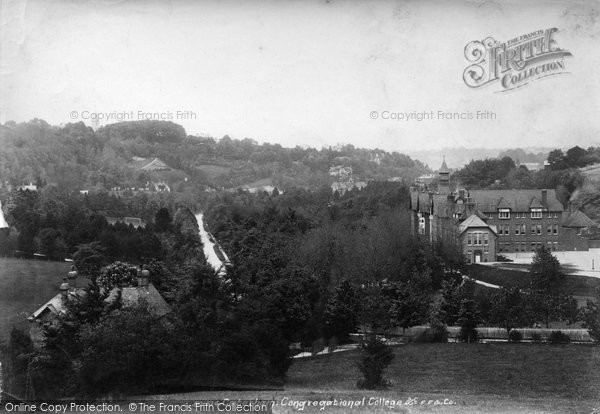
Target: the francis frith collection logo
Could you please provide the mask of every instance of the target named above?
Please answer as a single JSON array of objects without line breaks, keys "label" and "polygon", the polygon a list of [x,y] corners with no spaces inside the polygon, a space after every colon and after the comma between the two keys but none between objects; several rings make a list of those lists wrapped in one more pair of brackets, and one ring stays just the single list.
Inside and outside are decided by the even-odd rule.
[{"label": "the francis frith collection logo", "polygon": [[572,56],[570,52],[559,48],[552,36],[558,31],[555,27],[522,35],[505,42],[501,43],[489,37],[481,41],[476,40],[467,44],[464,50],[464,56],[471,64],[464,70],[463,77],[465,84],[472,88],[477,88],[493,83],[499,83],[501,87],[500,92],[516,89],[526,85],[533,81],[550,76],[566,73],[564,58]]}]

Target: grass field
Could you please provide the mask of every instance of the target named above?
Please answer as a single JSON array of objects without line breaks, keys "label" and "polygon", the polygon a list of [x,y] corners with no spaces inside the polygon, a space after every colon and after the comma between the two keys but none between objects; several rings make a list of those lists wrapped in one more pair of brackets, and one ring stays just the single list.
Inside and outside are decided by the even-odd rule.
[{"label": "grass field", "polygon": [[[469,265],[467,274],[471,277],[485,282],[502,286],[515,286],[521,288],[526,288],[530,286],[531,280],[529,273],[517,270],[505,269],[482,265]],[[564,292],[576,296],[587,297],[594,298],[596,288],[600,288],[600,278],[583,276],[565,275]]]},{"label": "grass field", "polygon": [[25,329],[27,328],[27,317],[40,306],[57,294],[62,278],[68,272],[70,265],[65,262],[57,262],[7,258],[0,258],[0,339],[7,339],[12,325]]},{"label": "grass field", "polygon": [[[358,353],[353,351],[297,361],[290,368],[284,389],[280,391],[232,392],[202,392],[173,395],[167,397],[186,399],[273,399],[276,403],[273,412],[290,413],[294,412],[357,413],[365,412],[388,413],[418,412],[487,413],[505,412],[516,413],[592,413],[594,409],[600,409],[600,347],[577,345],[553,346],[545,344],[412,344],[396,347],[394,360],[385,373],[391,384],[387,390],[375,391],[357,390],[356,383],[361,376],[356,366]],[[366,405],[352,408],[331,406],[323,408],[310,406],[300,410],[288,404],[294,401],[362,401],[364,396]],[[368,403],[381,402],[381,398],[404,403],[393,408]],[[454,403],[446,406],[433,405],[435,400]],[[408,401],[418,405],[403,405]]]}]

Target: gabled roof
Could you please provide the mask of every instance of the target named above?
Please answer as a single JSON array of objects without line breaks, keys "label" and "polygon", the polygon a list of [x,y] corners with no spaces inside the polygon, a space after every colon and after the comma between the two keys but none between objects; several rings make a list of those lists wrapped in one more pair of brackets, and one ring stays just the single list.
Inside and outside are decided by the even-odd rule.
[{"label": "gabled roof", "polygon": [[544,205],[536,198],[538,197],[534,197],[531,201],[530,206],[530,208],[544,208]]},{"label": "gabled roof", "polygon": [[512,209],[512,207],[510,203],[503,197],[501,197],[499,202],[497,206],[499,210],[500,209]]},{"label": "gabled roof", "polygon": [[[122,303],[124,308],[137,306],[141,301],[145,301],[148,306],[149,312],[154,316],[161,317],[170,312],[170,307],[154,286],[151,284],[145,287],[129,287],[121,289],[121,295]],[[48,312],[57,315],[64,314],[66,311],[65,301],[63,300],[62,293],[59,293],[39,308],[31,315],[30,320],[35,320],[40,318]],[[82,298],[85,294],[84,288],[78,288],[73,291],[68,292],[70,298]],[[109,303],[115,300],[119,290],[115,287],[104,301]]]},{"label": "gabled roof", "polygon": [[598,227],[599,225],[579,210],[576,210],[572,212],[568,212],[563,215],[563,219],[562,226],[565,227],[583,228],[588,227]]},{"label": "gabled roof", "polygon": [[496,234],[495,226],[490,226],[486,223],[476,214],[473,214],[470,216],[459,225],[459,234],[461,234],[465,231],[470,228],[488,228]]},{"label": "gabled roof", "polygon": [[[541,189],[530,189],[516,190],[470,190],[469,195],[474,202],[480,205],[480,209],[484,212],[493,212],[494,210],[490,209],[490,205],[497,207],[503,198],[513,211],[528,212],[531,207],[533,199],[536,198],[540,204],[543,197]],[[555,190],[549,188],[546,192],[547,196],[547,201],[546,205],[540,208],[546,208],[550,211],[564,211],[563,206],[557,198]]]},{"label": "gabled roof", "polygon": [[[59,293],[35,311],[32,315],[33,319],[37,319],[44,315],[46,312],[50,312],[55,315],[63,314],[65,311],[65,304],[62,297],[62,293]],[[71,298],[81,297],[86,293],[82,288],[78,288],[73,291],[69,291],[68,294]]]}]

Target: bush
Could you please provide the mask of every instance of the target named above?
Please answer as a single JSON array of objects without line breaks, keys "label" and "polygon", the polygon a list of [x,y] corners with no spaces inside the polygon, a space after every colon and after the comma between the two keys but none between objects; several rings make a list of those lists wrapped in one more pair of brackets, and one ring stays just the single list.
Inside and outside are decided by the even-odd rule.
[{"label": "bush", "polygon": [[521,342],[523,338],[523,336],[521,332],[513,329],[509,332],[508,338],[510,342]]},{"label": "bush", "polygon": [[478,333],[477,329],[471,328],[461,327],[461,328],[459,332],[458,338],[460,342],[469,343],[473,343],[478,342]]},{"label": "bush", "polygon": [[542,335],[536,332],[534,333],[532,333],[531,338],[532,341],[536,343],[541,343],[542,341]]},{"label": "bush", "polygon": [[435,319],[430,322],[430,327],[416,336],[414,339],[414,342],[423,343],[444,343],[448,342],[449,333],[445,324],[443,324],[440,320]]},{"label": "bush", "polygon": [[566,344],[571,342],[571,340],[570,336],[566,334],[561,331],[552,331],[548,339],[548,341],[552,344]]},{"label": "bush", "polygon": [[386,345],[374,335],[370,335],[367,339],[362,342],[360,346],[361,350],[361,358],[357,365],[365,379],[359,380],[357,384],[359,388],[373,389],[382,388],[389,384],[383,377],[383,370],[390,364],[394,357],[392,349]]}]

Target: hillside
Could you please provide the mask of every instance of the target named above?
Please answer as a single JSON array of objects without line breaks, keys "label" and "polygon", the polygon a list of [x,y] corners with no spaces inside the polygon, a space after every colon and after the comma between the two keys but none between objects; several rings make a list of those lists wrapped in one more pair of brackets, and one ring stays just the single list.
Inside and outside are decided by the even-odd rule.
[{"label": "hillside", "polygon": [[[74,189],[144,188],[154,182],[166,182],[171,190],[185,192],[192,186],[196,188],[235,188],[262,180],[280,188],[300,187],[313,189],[332,184],[338,179],[330,174],[330,168],[349,168],[352,173],[346,180],[354,182],[367,182],[371,180],[404,179],[409,181],[429,170],[422,163],[397,152],[391,153],[376,149],[360,149],[350,145],[320,149],[297,147],[285,148],[277,144],[259,143],[251,139],[236,140],[226,136],[218,140],[208,137],[188,136],[182,126],[170,122],[156,121],[123,122],[105,126],[95,131],[81,123],[53,126],[42,120],[36,119],[26,123],[6,122],[0,130],[0,173],[5,185],[19,186],[30,182],[39,186],[54,184]],[[144,163],[155,159],[161,168],[142,168]]]}]

